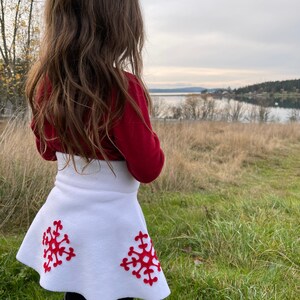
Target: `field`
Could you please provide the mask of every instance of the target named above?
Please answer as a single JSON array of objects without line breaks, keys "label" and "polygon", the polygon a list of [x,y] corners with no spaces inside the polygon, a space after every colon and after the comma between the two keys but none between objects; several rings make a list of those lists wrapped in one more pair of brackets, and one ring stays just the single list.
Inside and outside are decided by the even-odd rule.
[{"label": "field", "polygon": [[[148,227],[173,294],[168,299],[181,300],[220,299],[299,299],[300,285],[300,124],[239,124],[199,122],[189,123],[176,123],[155,123],[154,126],[159,136],[167,158],[165,167],[159,179],[150,185],[142,186],[139,197],[147,222]],[[62,299],[62,294],[45,292],[38,285],[38,274],[14,260],[15,255],[28,225],[41,205],[52,186],[55,173],[55,164],[43,161],[37,157],[32,135],[27,125],[21,122],[13,122],[3,129],[0,142],[0,299],[39,299]]]}]

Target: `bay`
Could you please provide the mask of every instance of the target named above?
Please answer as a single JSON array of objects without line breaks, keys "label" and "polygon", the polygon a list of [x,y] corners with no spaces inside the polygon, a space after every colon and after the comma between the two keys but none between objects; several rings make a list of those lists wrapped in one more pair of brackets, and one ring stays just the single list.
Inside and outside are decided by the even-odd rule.
[{"label": "bay", "polygon": [[[171,110],[172,107],[179,107],[185,104],[186,99],[189,94],[179,93],[178,94],[174,93],[150,93],[151,97],[155,106],[159,108],[160,112],[158,118],[171,118],[172,115]],[[216,109],[217,111],[228,110],[231,106],[233,109],[239,105],[242,106],[243,115],[239,121],[244,122],[249,122],[249,114],[254,111],[259,111],[259,106],[255,105],[245,102],[238,101],[234,99],[231,99],[224,97],[220,98],[214,98]],[[300,121],[300,109],[293,109],[283,108],[276,106],[278,107],[268,107],[267,109],[268,113],[267,122],[271,122],[286,123],[291,122],[291,120]],[[216,115],[216,121],[218,118]]]}]

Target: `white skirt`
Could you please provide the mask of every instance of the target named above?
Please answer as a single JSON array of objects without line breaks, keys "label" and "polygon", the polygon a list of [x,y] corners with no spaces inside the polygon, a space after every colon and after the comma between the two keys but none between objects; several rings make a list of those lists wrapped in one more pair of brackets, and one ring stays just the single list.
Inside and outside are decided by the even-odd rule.
[{"label": "white skirt", "polygon": [[[75,292],[81,294],[88,300],[114,300],[126,297],[132,297],[153,300],[159,300],[165,298],[171,293],[147,230],[143,213],[137,199],[137,192],[140,184],[131,176],[124,161],[111,161],[116,177],[111,171],[105,161],[95,160],[85,169],[82,174],[78,174],[71,163],[64,169],[65,157],[63,153],[57,152],[58,170],[54,187],[49,194],[45,203],[36,216],[29,229],[17,254],[17,259],[38,272],[40,276],[40,285],[47,290],[62,292]],[[77,171],[80,172],[85,164],[81,157],[75,156]]]}]

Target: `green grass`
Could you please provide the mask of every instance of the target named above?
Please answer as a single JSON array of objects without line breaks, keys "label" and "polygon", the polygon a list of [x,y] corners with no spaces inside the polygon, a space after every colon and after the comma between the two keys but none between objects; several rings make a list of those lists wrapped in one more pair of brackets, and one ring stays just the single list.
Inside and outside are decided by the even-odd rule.
[{"label": "green grass", "polygon": [[247,169],[240,184],[236,186],[229,186],[213,193],[178,194],[174,193],[158,195],[142,194],[143,206],[149,226],[150,231],[158,249],[166,275],[170,282],[172,293],[171,299],[299,299],[300,287],[300,162],[299,148],[284,155],[279,153],[275,156],[263,161],[256,162]]},{"label": "green grass", "polygon": [[[194,300],[201,299],[275,299],[299,299],[300,291],[300,165],[299,146],[292,146],[285,153],[279,152],[266,159],[255,161],[245,168],[239,183],[225,185],[214,191],[184,192],[161,192],[153,193],[149,187],[142,187],[139,196],[153,241],[172,292],[170,299]],[[48,293],[38,286],[38,274],[15,261],[15,255],[22,239],[23,233],[12,235],[4,234],[0,240],[0,299],[62,299],[62,293]]]},{"label": "green grass", "polygon": [[55,293],[47,292],[38,285],[39,277],[37,273],[31,269],[19,263],[15,258],[17,250],[22,240],[23,234],[17,235],[8,235],[0,237],[0,300],[44,300],[49,299],[58,300],[63,298],[62,293]]}]

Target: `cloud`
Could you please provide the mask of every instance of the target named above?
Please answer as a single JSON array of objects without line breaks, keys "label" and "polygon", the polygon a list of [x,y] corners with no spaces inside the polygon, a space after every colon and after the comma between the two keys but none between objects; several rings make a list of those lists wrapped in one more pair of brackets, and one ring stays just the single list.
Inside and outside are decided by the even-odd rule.
[{"label": "cloud", "polygon": [[[199,83],[188,70],[199,69],[203,82],[227,83],[242,84],[255,81],[255,76],[259,79],[261,74],[266,74],[262,77],[269,81],[282,76],[281,79],[300,76],[300,62],[299,58],[300,42],[299,36],[300,20],[299,16],[300,0],[290,0],[286,1],[280,0],[212,0],[208,1],[190,0],[166,0],[162,1],[154,0],[142,0],[148,38],[145,54],[145,71],[150,73],[154,70],[164,70],[163,75],[154,75],[163,82],[171,84],[175,82],[186,82],[185,78],[189,78],[189,84]],[[216,76],[212,78],[208,73],[206,77],[202,70],[219,70],[223,77]],[[181,72],[171,73],[180,68]],[[155,82],[148,75],[149,81]],[[235,70],[234,74],[229,70]]]},{"label": "cloud", "polygon": [[262,70],[246,69],[233,69],[225,68],[227,69],[215,68],[195,68],[173,67],[148,67],[145,71],[145,76],[147,84],[150,88],[159,87],[163,88],[174,87],[198,86],[210,88],[226,88],[229,86],[233,87],[240,86],[244,86],[251,84],[272,80],[280,80],[284,74],[286,79],[294,79],[296,78],[295,74],[291,74],[286,72],[278,72]]}]

